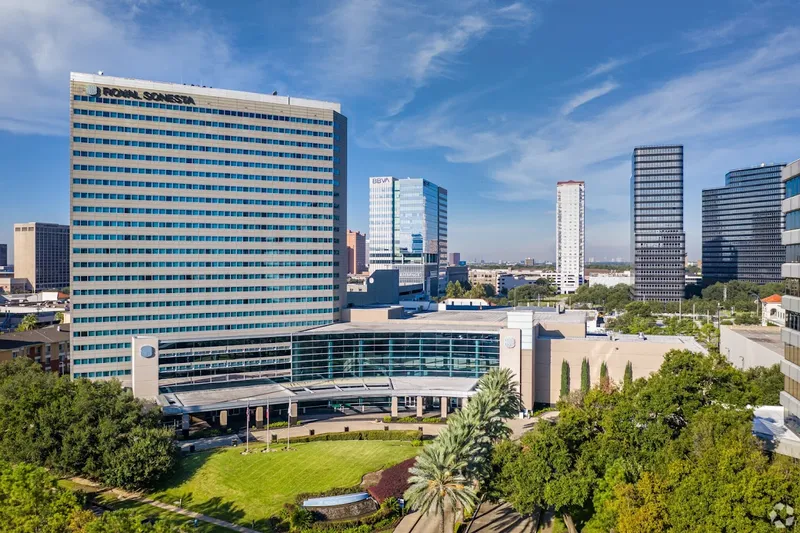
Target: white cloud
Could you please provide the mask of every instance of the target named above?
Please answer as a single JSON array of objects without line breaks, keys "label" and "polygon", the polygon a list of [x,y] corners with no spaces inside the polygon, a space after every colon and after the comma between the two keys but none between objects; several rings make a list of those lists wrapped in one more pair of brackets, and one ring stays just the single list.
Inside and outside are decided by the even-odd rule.
[{"label": "white cloud", "polygon": [[524,2],[517,2],[499,6],[487,0],[477,0],[469,2],[452,1],[414,4],[400,4],[386,0],[344,0],[316,19],[315,43],[324,43],[326,50],[315,62],[315,70],[322,72],[326,82],[344,90],[362,93],[375,92],[388,99],[387,116],[399,115],[414,99],[417,91],[436,78],[457,76],[452,67],[464,52],[491,32],[501,30],[519,30],[524,32],[534,20],[534,13]]},{"label": "white cloud", "polygon": [[588,72],[586,76],[588,78],[608,73],[632,61],[634,59],[629,57],[630,58],[612,58],[597,65]]},{"label": "white cloud", "polygon": [[561,111],[562,115],[568,115],[577,108],[591,101],[607,94],[619,87],[617,83],[610,80],[599,86],[588,89],[574,96],[562,107]]},{"label": "white cloud", "polygon": [[[178,82],[186,75],[185,82],[215,85],[222,82],[230,88],[251,88],[261,77],[264,64],[237,62],[226,38],[202,22],[200,17],[193,17],[191,25],[184,22],[184,16],[194,12],[194,7],[186,1],[133,0],[119,5],[101,3],[93,0],[28,0],[3,4],[0,20],[0,128],[13,132],[64,135],[68,134],[66,107],[70,71],[104,71],[108,74]],[[157,17],[148,16],[155,12]]]}]

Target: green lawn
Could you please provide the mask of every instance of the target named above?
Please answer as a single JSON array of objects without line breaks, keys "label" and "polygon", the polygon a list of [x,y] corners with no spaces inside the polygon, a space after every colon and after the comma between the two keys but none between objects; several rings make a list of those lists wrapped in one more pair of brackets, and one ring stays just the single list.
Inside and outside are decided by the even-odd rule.
[{"label": "green lawn", "polygon": [[231,448],[189,455],[183,458],[180,470],[165,484],[165,488],[150,495],[169,504],[182,499],[183,507],[228,521],[250,526],[251,524],[278,514],[284,503],[293,503],[297,494],[308,492],[320,492],[336,487],[347,487],[359,483],[364,474],[385,468],[416,455],[420,450],[407,442],[391,441],[327,441],[292,444],[293,451],[258,453],[264,446],[250,447],[257,452],[246,456],[241,455],[243,447]]}]

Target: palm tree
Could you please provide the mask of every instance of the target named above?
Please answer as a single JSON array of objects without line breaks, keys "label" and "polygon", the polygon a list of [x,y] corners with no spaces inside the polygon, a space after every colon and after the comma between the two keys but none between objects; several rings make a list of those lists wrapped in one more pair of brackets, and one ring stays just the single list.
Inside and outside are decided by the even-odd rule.
[{"label": "palm tree", "polygon": [[20,332],[29,331],[35,329],[38,325],[38,317],[34,314],[27,314],[22,320],[18,327],[17,326],[17,331],[22,331]]},{"label": "palm tree", "polygon": [[523,407],[514,377],[513,373],[510,369],[495,367],[490,370],[479,380],[478,389],[482,392],[486,394],[494,400],[502,418],[511,418],[515,417],[519,414]]},{"label": "palm tree", "polygon": [[476,500],[476,494],[472,485],[462,473],[467,467],[466,462],[458,460],[454,454],[443,446],[438,441],[424,448],[418,457],[414,466],[408,471],[412,474],[409,480],[410,485],[404,495],[411,508],[425,514],[429,512],[437,513],[440,518],[440,530],[444,533],[446,516],[448,511],[454,513],[459,511],[470,512],[474,507]]}]

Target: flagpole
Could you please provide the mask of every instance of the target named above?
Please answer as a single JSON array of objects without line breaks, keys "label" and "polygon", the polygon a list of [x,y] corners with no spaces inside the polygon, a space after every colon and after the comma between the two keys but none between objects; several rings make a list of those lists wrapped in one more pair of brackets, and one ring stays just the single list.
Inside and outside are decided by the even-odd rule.
[{"label": "flagpole", "polygon": [[268,453],[270,451],[270,447],[271,435],[269,431],[270,421],[270,413],[269,415],[270,404],[269,397],[267,397],[267,411],[266,415],[267,421],[267,425],[266,427],[268,435],[267,436],[267,449]]},{"label": "flagpole", "polygon": [[246,453],[249,453],[249,439],[250,417],[250,403],[248,399],[246,410],[247,408],[246,415]]},{"label": "flagpole", "polygon": [[291,419],[291,399],[289,399],[288,409],[287,414],[287,452],[289,449],[290,445],[289,434]]}]

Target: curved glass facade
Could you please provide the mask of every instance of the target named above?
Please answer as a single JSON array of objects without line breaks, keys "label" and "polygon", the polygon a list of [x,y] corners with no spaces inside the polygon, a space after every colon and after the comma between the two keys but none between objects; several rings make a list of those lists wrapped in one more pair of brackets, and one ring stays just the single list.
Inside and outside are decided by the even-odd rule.
[{"label": "curved glass facade", "polygon": [[499,365],[499,333],[436,332],[354,332],[350,333],[324,333],[309,335],[294,335],[292,345],[292,380],[306,380],[387,376],[429,376],[478,378],[491,368]]},{"label": "curved glass facade", "polygon": [[[780,176],[784,164],[776,164],[732,171],[726,174],[726,183],[724,187],[703,190],[702,204],[703,224],[702,242],[703,280],[706,285],[733,280],[748,281],[760,284],[781,281],[781,265],[784,261],[785,250],[781,242],[781,233],[784,227],[780,204],[785,192]],[[792,221],[787,215],[787,224]]]}]

